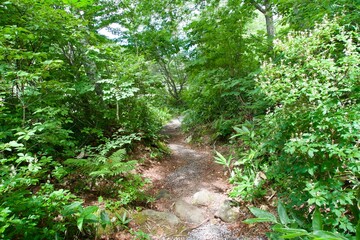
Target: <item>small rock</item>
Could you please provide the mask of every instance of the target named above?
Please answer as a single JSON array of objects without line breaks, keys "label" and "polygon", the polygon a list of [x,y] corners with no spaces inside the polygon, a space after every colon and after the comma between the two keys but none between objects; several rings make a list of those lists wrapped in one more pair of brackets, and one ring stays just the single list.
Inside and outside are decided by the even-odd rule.
[{"label": "small rock", "polygon": [[159,191],[156,197],[157,200],[163,198],[169,198],[170,196],[170,195],[169,191],[168,191],[164,189],[163,189]]},{"label": "small rock", "polygon": [[201,209],[182,200],[180,200],[175,203],[175,213],[183,220],[190,223],[194,223],[199,224],[206,220],[206,216],[204,211]]},{"label": "small rock", "polygon": [[178,217],[171,213],[167,212],[161,212],[148,209],[141,212],[141,213],[147,217],[155,220],[155,221],[163,223],[174,226],[180,223],[180,221]]},{"label": "small rock", "polygon": [[234,207],[231,206],[231,202],[229,200],[225,200],[220,206],[219,210],[215,213],[215,217],[217,217],[224,221],[229,223],[234,222],[239,219],[240,216],[238,208]]},{"label": "small rock", "polygon": [[198,192],[193,195],[193,204],[198,205],[206,206],[211,207],[214,205],[217,206],[219,206],[219,202],[223,197],[221,194],[217,193],[211,192],[205,189],[202,190]]}]

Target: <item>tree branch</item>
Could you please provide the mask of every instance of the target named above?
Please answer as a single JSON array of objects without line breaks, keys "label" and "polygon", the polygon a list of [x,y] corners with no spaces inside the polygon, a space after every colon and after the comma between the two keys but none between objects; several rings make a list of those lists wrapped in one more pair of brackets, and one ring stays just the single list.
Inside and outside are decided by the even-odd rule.
[{"label": "tree branch", "polygon": [[260,11],[261,13],[266,14],[266,8],[264,8],[258,3],[254,1],[256,0],[252,0],[250,1],[256,8],[256,9]]}]

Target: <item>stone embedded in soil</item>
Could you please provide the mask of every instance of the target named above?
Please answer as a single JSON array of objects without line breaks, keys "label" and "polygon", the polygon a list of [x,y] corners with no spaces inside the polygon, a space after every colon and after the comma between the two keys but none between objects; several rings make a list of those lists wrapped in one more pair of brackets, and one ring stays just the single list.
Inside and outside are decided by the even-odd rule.
[{"label": "stone embedded in soil", "polygon": [[211,208],[211,209],[218,210],[219,205],[224,199],[224,195],[222,194],[211,192],[205,189],[195,193],[193,196],[192,201],[193,204],[198,205],[207,206]]},{"label": "stone embedded in soil", "polygon": [[149,218],[159,223],[174,226],[180,223],[180,221],[178,217],[171,213],[167,212],[161,212],[153,210],[148,209],[143,211],[140,213]]},{"label": "stone embedded in soil", "polygon": [[233,233],[226,228],[226,226],[220,225],[215,225],[210,223],[202,225],[198,228],[191,231],[186,239],[187,240],[225,240],[223,239],[230,240],[235,240],[239,238],[233,236]]},{"label": "stone embedded in soil", "polygon": [[181,219],[185,221],[185,222],[199,224],[206,220],[206,216],[205,212],[201,209],[182,200],[178,200],[175,204],[175,214]]},{"label": "stone embedded in soil", "polygon": [[157,200],[163,198],[170,198],[171,194],[170,196],[170,192],[164,189],[163,189],[161,190],[160,190],[156,196],[156,198]]},{"label": "stone embedded in soil", "polygon": [[231,206],[231,202],[229,200],[225,200],[220,206],[219,210],[216,212],[215,216],[219,218],[225,222],[230,223],[234,222],[238,220],[240,216],[239,209]]}]

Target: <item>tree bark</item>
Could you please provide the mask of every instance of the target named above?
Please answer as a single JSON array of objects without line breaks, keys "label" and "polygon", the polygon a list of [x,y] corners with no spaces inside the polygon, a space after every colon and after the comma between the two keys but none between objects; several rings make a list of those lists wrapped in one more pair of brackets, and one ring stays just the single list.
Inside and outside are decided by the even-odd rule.
[{"label": "tree bark", "polygon": [[260,4],[254,0],[251,0],[251,2],[256,8],[258,10],[262,13],[264,14],[266,22],[267,34],[269,41],[273,42],[272,41],[275,35],[275,28],[273,16],[273,12],[272,5],[270,2],[270,0],[263,0],[262,4]]},{"label": "tree bark", "polygon": [[270,11],[266,13],[265,16],[267,31],[268,39],[272,41],[275,35],[275,29],[273,15],[271,11]]}]

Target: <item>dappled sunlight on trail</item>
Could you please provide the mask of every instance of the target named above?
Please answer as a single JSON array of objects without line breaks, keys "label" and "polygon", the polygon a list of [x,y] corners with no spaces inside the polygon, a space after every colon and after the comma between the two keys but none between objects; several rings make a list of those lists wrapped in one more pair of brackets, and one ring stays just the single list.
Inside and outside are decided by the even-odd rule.
[{"label": "dappled sunlight on trail", "polygon": [[[227,195],[230,186],[224,173],[224,169],[213,161],[211,148],[204,146],[200,148],[193,146],[186,142],[186,137],[181,131],[181,118],[175,118],[164,127],[162,133],[168,137],[168,144],[171,154],[159,162],[154,164],[143,172],[143,175],[151,179],[153,183],[153,187],[152,192],[156,200],[152,205],[152,209],[158,211],[156,220],[148,221],[144,230],[149,232],[153,239],[177,239],[174,237],[181,237],[180,239],[198,240],[215,239],[244,239],[243,234],[240,230],[238,221],[243,214],[239,207],[232,207],[228,204],[231,202]],[[159,215],[163,215],[167,213],[167,218],[173,218],[176,216],[179,220],[179,224],[170,228],[165,219],[159,220]],[[246,234],[247,239],[263,239],[263,238]]]}]

